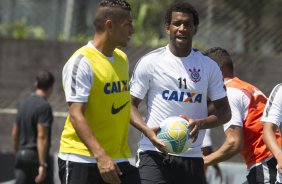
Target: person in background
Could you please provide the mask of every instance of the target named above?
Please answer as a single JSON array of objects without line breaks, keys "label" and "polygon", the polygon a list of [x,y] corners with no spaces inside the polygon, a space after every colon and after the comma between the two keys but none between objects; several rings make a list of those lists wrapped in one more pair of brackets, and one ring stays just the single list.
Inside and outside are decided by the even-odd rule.
[{"label": "person in background", "polygon": [[59,176],[62,184],[113,183],[137,184],[140,182],[138,169],[130,164],[128,159],[131,155],[128,144],[128,134],[130,115],[130,103],[128,61],[126,54],[116,47],[120,46],[125,47],[134,31],[132,24],[131,8],[129,3],[123,0],[102,0],[96,9],[93,21],[96,31],[93,40],[89,41],[86,45],[76,51],[66,63],[63,69],[63,83],[66,100],[68,104],[69,112],[61,138],[58,162],[59,166]]},{"label": "person in background", "polygon": [[[212,60],[197,50],[192,48],[192,41],[194,36],[197,32],[199,21],[198,13],[192,5],[186,1],[181,1],[173,4],[167,11],[165,17],[165,28],[166,32],[170,37],[170,41],[168,45],[155,50],[147,54],[141,58],[135,67],[130,83],[130,88],[132,108],[131,115],[131,124],[142,133],[137,155],[137,165],[139,169],[142,184],[169,183],[194,183],[201,184],[205,183],[205,176],[201,148],[205,132],[205,129],[215,127],[223,124],[230,119],[231,113],[223,82],[223,77],[217,64]],[[194,142],[188,150],[181,154],[168,154],[163,142],[157,138],[156,131],[159,127],[160,122],[169,117],[180,115],[188,120]],[[147,114],[144,121],[138,109],[139,105],[147,96]],[[207,101],[208,97],[215,104],[216,110],[213,115],[208,115]]]},{"label": "person in background", "polygon": [[[225,86],[227,87],[227,92],[232,114],[232,118],[228,123],[224,125],[224,129],[226,137],[225,141],[218,150],[204,157],[205,166],[212,165],[229,159],[240,152],[244,159],[248,170],[247,180],[249,184],[266,183],[275,183],[276,173],[276,160],[263,142],[263,126],[260,120],[267,100],[266,96],[256,87],[234,76],[233,69],[233,62],[231,56],[225,49],[218,47],[214,47],[205,51],[204,53],[218,63],[223,74]],[[278,132],[276,132],[276,138],[281,144],[281,138]]]},{"label": "person in background", "polygon": [[54,81],[54,77],[50,72],[42,71],[36,77],[35,88],[36,86],[35,92],[21,102],[18,109],[17,117],[12,129],[13,145],[16,159],[15,168],[15,183],[18,184],[46,183],[51,184],[53,183],[53,174],[51,160],[49,156],[49,152],[51,144],[51,128],[53,120],[52,108],[51,107],[47,100],[52,93]]},{"label": "person in background", "polygon": [[273,154],[277,161],[277,173],[276,182],[277,184],[281,184],[282,182],[282,154],[281,143],[277,137],[278,137],[277,132],[282,130],[279,128],[282,121],[282,84],[278,84],[273,88],[266,105],[264,111],[261,121],[264,123],[263,132],[263,139],[266,145]]}]

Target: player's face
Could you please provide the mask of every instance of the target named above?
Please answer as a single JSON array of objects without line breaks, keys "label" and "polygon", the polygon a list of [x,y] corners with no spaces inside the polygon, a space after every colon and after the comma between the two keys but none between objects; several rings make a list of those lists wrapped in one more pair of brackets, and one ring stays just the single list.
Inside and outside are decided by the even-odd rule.
[{"label": "player's face", "polygon": [[166,31],[170,36],[170,48],[171,48],[177,52],[182,51],[182,52],[186,52],[191,50],[192,43],[192,39],[196,32],[197,28],[194,24],[193,18],[193,14],[178,12],[172,12],[171,22],[170,25],[166,25]]},{"label": "player's face", "polygon": [[132,17],[130,12],[128,11],[126,12],[123,18],[123,19],[113,24],[114,28],[113,34],[113,38],[118,46],[126,46],[131,37],[131,36],[134,32],[133,26],[132,23]]}]

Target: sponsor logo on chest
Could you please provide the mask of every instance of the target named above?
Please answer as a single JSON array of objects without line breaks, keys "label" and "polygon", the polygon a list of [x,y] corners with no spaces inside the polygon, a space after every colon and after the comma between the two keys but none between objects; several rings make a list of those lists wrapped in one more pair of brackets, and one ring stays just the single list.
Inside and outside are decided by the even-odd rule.
[{"label": "sponsor logo on chest", "polygon": [[202,101],[202,94],[200,94],[189,92],[178,91],[164,90],[162,94],[163,99],[170,101],[184,102],[189,103],[201,103]]},{"label": "sponsor logo on chest", "polygon": [[119,92],[129,91],[129,87],[128,80],[120,80],[122,81],[117,81],[109,82],[104,85],[104,93],[106,94],[121,93]]}]

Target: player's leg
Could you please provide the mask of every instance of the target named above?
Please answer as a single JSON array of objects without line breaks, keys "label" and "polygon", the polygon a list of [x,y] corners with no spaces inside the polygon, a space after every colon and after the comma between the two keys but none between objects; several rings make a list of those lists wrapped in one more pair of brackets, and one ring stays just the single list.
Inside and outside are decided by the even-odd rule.
[{"label": "player's leg", "polygon": [[33,150],[19,150],[16,156],[15,171],[16,184],[30,184],[35,183],[35,177],[37,176],[38,172],[39,163],[38,160],[37,152]]},{"label": "player's leg", "polygon": [[17,168],[15,168],[15,184],[23,184],[27,183],[27,177],[24,171],[24,170]]},{"label": "player's leg", "polygon": [[270,183],[273,184],[275,183],[277,174],[277,166],[276,168],[277,164],[277,161],[274,157],[268,161],[267,162],[268,167],[269,169],[269,173]]},{"label": "player's leg", "polygon": [[195,183],[200,184],[204,184],[206,183],[205,179],[204,166],[203,160],[202,158],[184,157],[173,156],[169,156],[169,159],[167,160],[167,164],[169,168],[169,171],[171,178],[173,184],[182,183],[193,184]]},{"label": "player's leg", "polygon": [[97,164],[89,163],[80,163],[62,160],[63,159],[58,158],[59,172],[59,179],[60,177],[61,184],[78,184],[76,183],[83,184],[93,183],[98,184],[105,184],[102,179],[99,173],[99,171],[97,167]]},{"label": "player's leg", "polygon": [[254,167],[250,170],[248,176],[247,174],[247,179],[249,184],[254,184],[252,183],[258,184],[269,183],[274,184],[276,180],[276,175],[277,171],[276,166],[277,163],[275,159],[273,158],[265,162],[261,162],[263,163],[259,165]]},{"label": "player's leg", "polygon": [[166,155],[155,151],[144,151],[146,152],[142,152],[137,155],[137,164],[136,164],[139,170],[140,178],[142,184],[157,184],[155,183],[162,184],[168,184],[169,182],[167,177],[169,173],[168,173],[163,161],[167,160]]},{"label": "player's leg", "polygon": [[122,184],[141,184],[139,170],[134,166],[133,166],[128,162],[122,162],[117,164],[119,168],[123,174],[120,177]]}]

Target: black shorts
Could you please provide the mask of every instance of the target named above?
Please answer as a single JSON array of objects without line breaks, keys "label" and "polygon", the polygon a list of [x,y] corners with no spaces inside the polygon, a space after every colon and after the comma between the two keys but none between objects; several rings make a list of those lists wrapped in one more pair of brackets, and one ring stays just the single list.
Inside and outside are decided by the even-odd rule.
[{"label": "black shorts", "polygon": [[[18,184],[31,184],[35,183],[35,178],[38,174],[39,163],[38,154],[36,150],[32,150],[27,149],[23,150],[19,150],[16,155],[15,166],[15,179],[16,179],[15,183]],[[52,184],[54,183],[53,176],[53,159],[50,155],[47,159],[48,166],[45,181],[42,183],[47,184]]]},{"label": "black shorts", "polygon": [[272,158],[266,162],[251,169],[248,175],[247,174],[247,179],[249,184],[261,184],[266,183],[275,184],[276,179],[277,171],[276,167],[277,163],[276,159],[274,157]]},{"label": "black shorts", "polygon": [[147,152],[142,152],[137,155],[137,164],[139,171],[142,184],[157,184],[155,183],[162,184],[205,184],[205,180],[204,165],[202,158],[185,157],[181,157],[169,155],[165,155],[161,153],[154,151],[145,151]]},{"label": "black shorts", "polygon": [[[63,159],[58,158],[59,172],[59,176],[61,183],[62,184],[87,184],[91,183],[100,184],[106,184],[103,180],[98,169],[97,164],[91,163],[80,163],[62,160]],[[128,162],[123,162],[119,163],[116,163],[123,174],[120,177],[122,184],[140,184],[140,178],[138,170],[135,166],[133,166]]]}]

